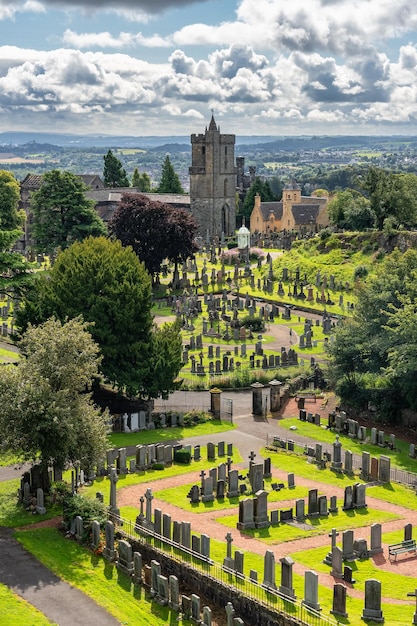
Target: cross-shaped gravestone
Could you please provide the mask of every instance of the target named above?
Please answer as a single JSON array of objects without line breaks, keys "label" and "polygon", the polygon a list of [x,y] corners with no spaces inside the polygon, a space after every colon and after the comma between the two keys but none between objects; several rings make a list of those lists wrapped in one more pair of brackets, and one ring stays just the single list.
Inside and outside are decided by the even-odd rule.
[{"label": "cross-shaped gravestone", "polygon": [[333,549],[336,545],[336,539],[339,535],[339,533],[334,527],[331,532],[328,536],[331,537],[331,548]]},{"label": "cross-shaped gravestone", "polygon": [[225,538],[227,543],[227,558],[232,558],[232,546],[233,538],[231,533],[229,532],[228,532]]},{"label": "cross-shaped gravestone", "polygon": [[203,484],[204,479],[206,475],[206,473],[203,469],[200,473],[200,476],[202,484]]},{"label": "cross-shaped gravestone", "polygon": [[251,467],[253,465],[256,455],[253,450],[250,452],[249,459],[249,467]]}]

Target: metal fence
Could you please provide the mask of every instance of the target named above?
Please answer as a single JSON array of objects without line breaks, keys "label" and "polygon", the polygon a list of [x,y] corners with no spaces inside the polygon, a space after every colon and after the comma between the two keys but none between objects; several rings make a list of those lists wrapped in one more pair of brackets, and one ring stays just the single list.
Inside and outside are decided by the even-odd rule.
[{"label": "metal fence", "polygon": [[276,588],[257,582],[234,570],[226,567],[195,551],[149,529],[142,526],[137,526],[133,521],[117,518],[120,525],[119,532],[126,537],[141,543],[151,544],[156,553],[161,553],[178,562],[186,562],[187,566],[196,570],[202,575],[253,600],[269,609],[290,617],[307,626],[336,626],[341,623],[333,618],[306,606],[300,601],[279,592]]},{"label": "metal fence", "polygon": [[[309,447],[313,448],[316,444],[321,442],[310,441],[309,445],[290,439],[280,439],[279,437],[267,435],[266,446],[278,450],[288,450],[288,442],[292,442],[293,452],[299,456],[306,456]],[[417,490],[417,474],[394,467],[390,467],[390,482],[406,485]],[[362,456],[357,454],[352,454],[352,469],[359,471],[362,469]],[[329,455],[329,461],[331,458],[331,453],[328,451],[331,449],[331,445],[323,445],[324,454],[326,454],[326,448]],[[280,445],[281,440],[286,445]],[[313,454],[310,458],[314,458]]]}]

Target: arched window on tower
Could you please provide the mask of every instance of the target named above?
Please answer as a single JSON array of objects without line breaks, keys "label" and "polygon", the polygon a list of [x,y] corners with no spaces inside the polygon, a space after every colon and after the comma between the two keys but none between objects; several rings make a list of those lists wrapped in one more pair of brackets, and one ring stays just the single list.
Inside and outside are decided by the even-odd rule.
[{"label": "arched window on tower", "polygon": [[224,179],[224,194],[223,194],[226,198],[228,194],[228,180],[226,179]]},{"label": "arched window on tower", "polygon": [[224,168],[226,171],[227,167],[227,146],[225,146],[224,155]]}]

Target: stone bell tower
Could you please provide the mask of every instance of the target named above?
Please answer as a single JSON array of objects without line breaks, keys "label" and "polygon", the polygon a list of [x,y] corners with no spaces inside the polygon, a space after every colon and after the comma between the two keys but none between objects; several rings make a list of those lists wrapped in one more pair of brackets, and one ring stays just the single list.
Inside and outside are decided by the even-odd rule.
[{"label": "stone bell tower", "polygon": [[204,134],[191,134],[192,154],[192,164],[189,169],[190,179],[190,208],[199,228],[199,234],[205,239],[215,237],[221,238],[222,232],[226,236],[234,235],[236,227],[236,172],[234,152],[235,135],[229,134],[221,134],[212,114],[210,123]]}]

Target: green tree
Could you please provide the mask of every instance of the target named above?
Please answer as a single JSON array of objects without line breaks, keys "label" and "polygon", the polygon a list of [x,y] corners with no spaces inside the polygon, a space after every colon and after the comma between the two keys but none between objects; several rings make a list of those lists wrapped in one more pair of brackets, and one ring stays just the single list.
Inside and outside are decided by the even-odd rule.
[{"label": "green tree", "polygon": [[137,167],[134,170],[132,178],[132,187],[137,189],[142,192],[147,193],[151,192],[151,181],[150,177],[146,172],[140,173]]},{"label": "green tree", "polygon": [[91,395],[85,391],[97,374],[100,360],[98,347],[87,330],[87,325],[77,318],[63,324],[52,318],[36,328],[30,326],[21,341],[22,357],[18,365],[0,368],[0,392],[2,399],[0,406],[0,431],[3,444],[23,460],[35,462],[39,460],[44,471],[50,465],[63,470],[67,464],[79,461],[84,469],[89,470],[103,458],[107,445],[108,415],[98,410],[91,402]]},{"label": "green tree", "polygon": [[370,207],[370,201],[354,189],[345,189],[347,190],[337,192],[332,200],[328,203],[328,212],[331,223],[340,228],[344,228],[348,230],[360,231],[373,226],[375,220],[375,216]]},{"label": "green tree", "polygon": [[170,160],[169,155],[166,155],[162,168],[161,179],[157,191],[161,193],[184,194],[184,191],[182,187],[178,176],[174,169]]},{"label": "green tree", "polygon": [[369,196],[370,204],[371,208],[375,215],[375,224],[378,230],[382,230],[384,222],[387,218],[394,218],[397,225],[401,225],[407,227],[414,227],[417,223],[417,200],[416,196],[417,186],[417,178],[415,174],[398,174],[386,171],[375,167],[371,167],[362,181],[362,187]]},{"label": "green tree", "polygon": [[247,224],[249,224],[251,214],[254,207],[255,201],[255,195],[259,194],[262,202],[271,202],[277,200],[277,198],[272,192],[268,180],[263,181],[258,177],[256,177],[254,182],[248,191],[245,197],[242,210],[242,213],[245,218]]},{"label": "green tree", "polygon": [[108,187],[129,187],[129,181],[125,170],[122,165],[121,161],[115,156],[112,150],[108,150],[107,154],[103,157],[104,163],[103,176],[105,185]]},{"label": "green tree", "polygon": [[0,298],[8,297],[19,298],[28,286],[31,280],[30,267],[21,254],[12,250],[14,245],[23,233],[22,228],[24,213],[18,210],[18,205],[20,197],[20,185],[11,172],[0,170]]},{"label": "green tree", "polygon": [[147,393],[149,398],[154,398],[160,396],[165,399],[168,398],[169,394],[178,388],[180,384],[176,379],[182,367],[182,340],[180,330],[180,320],[174,322],[165,324],[160,328],[154,326],[154,330],[152,334],[152,344],[151,348],[152,352],[151,366],[146,384]]},{"label": "green tree", "polygon": [[[360,391],[362,399],[372,400],[372,391],[377,384],[382,388],[392,388],[395,380],[398,391],[398,407],[405,397],[401,390],[407,388],[407,399],[409,403],[417,404],[412,398],[417,398],[417,384],[411,389],[410,383],[415,377],[409,356],[417,339],[411,329],[412,309],[417,303],[417,251],[410,249],[403,254],[396,250],[383,261],[375,273],[359,288],[357,304],[352,318],[343,322],[335,331],[335,340],[329,347],[333,377],[337,381],[342,392],[343,400],[349,403],[364,380],[370,382],[367,388]],[[404,365],[408,371],[407,377],[403,370]],[[344,387],[343,381],[348,381],[348,385]]]},{"label": "green tree", "polygon": [[31,195],[31,208],[33,215],[33,235],[36,242],[35,246],[39,251],[51,254],[58,248],[65,249],[76,241],[81,241],[90,236],[98,236],[105,235],[107,231],[104,223],[94,210],[94,201],[87,199],[85,194],[88,189],[79,177],[72,173],[65,171],[53,170],[44,174],[41,187]]},{"label": "green tree", "polygon": [[17,325],[23,331],[29,323],[38,324],[53,315],[62,320],[82,315],[94,339],[99,346],[102,354],[101,371],[104,379],[115,387],[131,396],[148,396],[147,385],[152,367],[152,353],[151,278],[131,247],[123,247],[120,241],[113,241],[103,238],[89,238],[83,242],[74,244],[59,255],[48,277],[41,277],[37,280],[36,287],[26,299],[18,314]]}]

